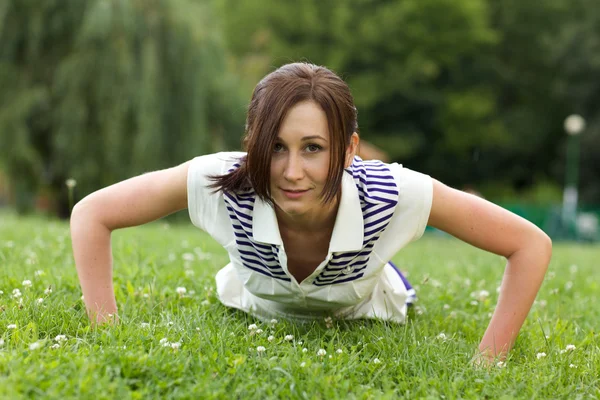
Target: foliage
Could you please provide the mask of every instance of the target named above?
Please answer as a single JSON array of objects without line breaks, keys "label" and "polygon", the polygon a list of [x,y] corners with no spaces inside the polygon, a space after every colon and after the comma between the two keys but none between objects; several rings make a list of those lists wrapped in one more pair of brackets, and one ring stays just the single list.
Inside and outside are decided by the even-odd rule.
[{"label": "foliage", "polygon": [[594,0],[558,0],[536,3],[513,0],[349,0],[281,2],[266,0],[124,0],[58,1],[9,0],[0,3],[0,165],[9,177],[19,210],[31,208],[35,192],[59,197],[66,206],[65,178],[74,178],[78,182],[76,199],[91,191],[147,170],[169,167],[202,153],[238,148],[243,127],[244,107],[257,81],[280,64],[303,60],[329,66],[350,83],[357,104],[362,137],[387,151],[392,159],[460,188],[474,187],[490,198],[500,191],[521,196],[538,186],[550,186],[548,193],[561,193],[564,180],[566,144],[563,122],[567,114],[580,113],[589,124],[581,139],[580,198],[587,203],[600,203],[600,164],[596,162],[600,146],[600,9]]},{"label": "foliage", "polygon": [[[215,297],[214,273],[229,261],[224,250],[206,235],[192,227],[170,227],[161,223],[114,233],[114,277],[122,324],[114,328],[91,329],[87,322],[71,254],[67,223],[0,214],[0,261],[5,271],[0,280],[1,295],[0,338],[4,341],[0,348],[0,397],[7,398],[305,398],[583,398],[598,398],[597,372],[600,368],[597,325],[600,314],[597,305],[598,281],[589,278],[596,272],[597,247],[574,245],[556,245],[549,272],[506,366],[487,369],[473,367],[470,360],[493,311],[504,264],[503,260],[449,238],[427,236],[402,251],[394,258],[417,287],[419,300],[406,325],[369,321],[333,321],[330,327],[322,321],[302,324],[282,319],[273,325],[223,307]],[[161,344],[162,339],[181,344],[179,349]],[[250,324],[255,324],[264,332],[251,335]],[[180,297],[175,288],[186,287],[186,294]],[[13,290],[18,288],[22,296],[14,297]],[[257,346],[265,347],[265,353],[257,353]],[[566,351],[567,345],[575,345],[575,350]],[[320,348],[328,354],[317,356]]]},{"label": "foliage", "polygon": [[253,82],[274,67],[290,61],[305,60],[329,66],[346,78],[352,88],[358,108],[362,136],[387,150],[395,160],[457,186],[483,186],[493,182],[505,182],[511,190],[520,191],[534,185],[550,181],[562,187],[566,138],[562,127],[564,118],[571,113],[580,113],[589,121],[589,127],[582,139],[582,199],[589,202],[600,202],[600,169],[594,158],[600,149],[600,114],[598,110],[600,11],[593,0],[560,0],[538,3],[509,0],[432,0],[376,1],[360,0],[323,2],[318,0],[274,4],[267,0],[247,1],[217,0],[225,26],[228,45],[238,60],[238,71]]},{"label": "foliage", "polygon": [[209,2],[189,0],[174,2],[164,0],[138,1],[131,0],[53,1],[9,0],[0,6],[0,100],[0,155],[12,180],[20,209],[28,209],[27,201],[40,186],[49,186],[56,192],[61,191],[67,178],[77,179],[79,192],[84,194],[136,174],[155,169],[169,167],[198,155],[238,145],[243,118],[235,78],[227,72],[226,57],[214,14]]}]

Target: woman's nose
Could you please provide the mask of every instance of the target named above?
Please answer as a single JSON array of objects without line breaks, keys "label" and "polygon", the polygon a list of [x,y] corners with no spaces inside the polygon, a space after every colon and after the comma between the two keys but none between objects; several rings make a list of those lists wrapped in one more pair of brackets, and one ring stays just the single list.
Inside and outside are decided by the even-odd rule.
[{"label": "woman's nose", "polygon": [[285,179],[292,181],[300,180],[303,176],[303,170],[302,163],[300,157],[294,155],[290,155],[287,161],[286,167],[284,173]]}]

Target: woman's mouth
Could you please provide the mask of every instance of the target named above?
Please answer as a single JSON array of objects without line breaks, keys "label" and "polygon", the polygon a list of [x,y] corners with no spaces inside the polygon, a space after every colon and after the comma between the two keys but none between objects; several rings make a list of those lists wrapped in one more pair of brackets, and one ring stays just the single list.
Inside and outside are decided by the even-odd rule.
[{"label": "woman's mouth", "polygon": [[296,199],[300,198],[310,190],[306,189],[307,190],[294,189],[290,190],[286,189],[281,189],[283,193],[287,198],[292,199]]}]

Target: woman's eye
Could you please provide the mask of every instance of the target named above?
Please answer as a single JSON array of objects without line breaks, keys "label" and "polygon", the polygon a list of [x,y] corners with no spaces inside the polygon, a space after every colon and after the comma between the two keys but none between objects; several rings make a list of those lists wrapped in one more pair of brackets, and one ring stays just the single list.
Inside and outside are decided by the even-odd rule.
[{"label": "woman's eye", "polygon": [[282,144],[278,143],[276,143],[273,148],[274,153],[275,152],[279,152],[283,151],[284,148]]},{"label": "woman's eye", "polygon": [[308,152],[314,153],[312,152],[317,152],[322,149],[322,147],[318,145],[314,144],[309,144],[306,148]]}]

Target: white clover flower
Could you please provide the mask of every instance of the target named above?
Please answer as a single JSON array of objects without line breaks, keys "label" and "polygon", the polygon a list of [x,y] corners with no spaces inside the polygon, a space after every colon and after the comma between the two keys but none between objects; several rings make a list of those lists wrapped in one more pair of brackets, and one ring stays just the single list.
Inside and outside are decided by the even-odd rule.
[{"label": "white clover flower", "polygon": [[343,352],[343,350],[341,349],[337,349],[336,352],[338,354],[342,354]]},{"label": "white clover flower", "polygon": [[210,303],[209,301],[205,299],[205,301],[204,299],[201,303],[201,305],[206,306],[210,304]]},{"label": "white clover flower", "polygon": [[449,304],[444,304],[443,309],[446,310],[450,309],[451,308]]},{"label": "white clover flower", "polygon": [[577,265],[571,265],[569,269],[570,269],[570,273],[573,274],[577,273],[578,267]]},{"label": "white clover flower", "polygon": [[43,303],[44,299],[42,298],[38,298],[37,301],[38,305],[39,304]]},{"label": "white clover flower", "polygon": [[3,294],[5,293],[1,290],[0,291],[0,295]]},{"label": "white clover flower", "polygon": [[327,354],[326,350],[322,349],[319,349],[317,353],[317,355],[322,357],[326,355]]},{"label": "white clover flower", "polygon": [[51,294],[52,293],[52,289],[51,287],[47,287],[49,288],[45,289],[44,293],[47,295]]},{"label": "white clover flower", "polygon": [[286,335],[284,338],[284,340],[288,341],[292,341],[294,338],[294,336],[292,335]]},{"label": "white clover flower", "polygon": [[501,368],[506,366],[505,362],[501,361],[500,361],[496,363],[497,367]]},{"label": "white clover flower", "polygon": [[301,368],[302,366],[302,368],[306,366],[306,362],[302,362],[300,365]]},{"label": "white clover flower", "polygon": [[565,349],[567,351],[574,351],[576,348],[576,346],[572,344],[568,344]]},{"label": "white clover flower", "polygon": [[577,366],[573,364],[571,364],[570,363],[569,368],[577,368]]},{"label": "white clover flower", "polygon": [[271,342],[276,338],[272,335],[271,335],[266,339],[270,342]]},{"label": "white clover flower", "polygon": [[36,272],[35,270],[34,276],[39,276],[37,277],[45,275],[45,272],[42,270],[37,270]]},{"label": "white clover flower", "polygon": [[9,324],[7,327],[7,329],[16,329],[17,327],[17,325],[15,324]]},{"label": "white clover flower", "polygon": [[159,342],[159,344],[165,347],[169,347],[170,345],[170,343],[167,338],[162,338]]},{"label": "white clover flower", "polygon": [[181,343],[179,342],[174,342],[170,344],[172,349],[177,350],[181,347]]},{"label": "white clover flower", "polygon": [[536,359],[542,359],[540,358],[546,357],[546,353],[542,352],[538,353],[537,353],[536,357],[538,358]]},{"label": "white clover flower", "polygon": [[256,332],[256,334],[260,334],[264,332],[263,331],[262,329],[258,329],[254,332]]},{"label": "white clover flower", "polygon": [[270,325],[274,325],[278,323],[278,320],[276,319],[271,319],[270,323],[272,324]]},{"label": "white clover flower", "polygon": [[180,296],[183,296],[187,291],[185,287],[178,287],[177,286],[176,291]]},{"label": "white clover flower", "polygon": [[474,300],[470,302],[471,305],[476,306],[478,305],[478,302],[475,300]]},{"label": "white clover flower", "polygon": [[573,282],[569,281],[567,283],[566,281],[564,288],[565,286],[565,290],[567,290],[567,291],[571,289],[572,289],[573,286]]},{"label": "white clover flower", "polygon": [[258,328],[256,324],[250,324],[248,327],[248,329],[252,331],[252,330],[256,330]]},{"label": "white clover flower", "polygon": [[77,181],[75,179],[71,178],[65,181],[65,186],[66,184],[67,188],[72,189],[77,185]]},{"label": "white clover flower", "polygon": [[372,362],[375,364],[380,364],[381,362],[378,358],[374,358]]},{"label": "white clover flower", "polygon": [[441,340],[446,340],[447,337],[446,337],[445,333],[441,332],[443,333],[441,333],[436,337]]},{"label": "white clover flower", "polygon": [[5,343],[4,339],[1,339],[0,337],[0,346],[3,346]]},{"label": "white clover flower", "polygon": [[169,326],[173,326],[174,324],[174,322],[172,321],[170,321],[166,324]]},{"label": "white clover flower", "polygon": [[189,262],[194,261],[195,257],[194,258],[194,254],[190,253],[185,253],[182,255],[182,259]]},{"label": "white clover flower", "polygon": [[266,348],[263,346],[258,346],[256,349],[258,353],[262,353],[266,351]]},{"label": "white clover flower", "polygon": [[49,347],[52,349],[56,349],[60,348],[60,344],[56,343],[51,346]]},{"label": "white clover flower", "polygon": [[20,290],[18,289],[14,289],[12,293],[12,295],[14,298],[18,298],[22,295]]},{"label": "white clover flower", "polygon": [[538,304],[539,306],[543,308],[547,306],[547,301],[545,300],[540,300]]},{"label": "white clover flower", "polygon": [[142,322],[140,325],[141,328],[149,328],[150,326],[150,324],[146,322]]},{"label": "white clover flower", "polygon": [[305,353],[309,350],[307,348],[303,348],[302,351],[304,353]]},{"label": "white clover flower", "polygon": [[59,335],[58,335],[53,339],[57,342],[63,342],[67,340],[67,339],[66,335],[61,334]]},{"label": "white clover flower", "polygon": [[34,350],[39,349],[42,345],[43,344],[39,341],[37,341],[30,344],[29,347],[30,350]]}]

